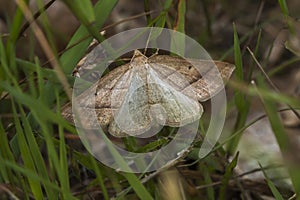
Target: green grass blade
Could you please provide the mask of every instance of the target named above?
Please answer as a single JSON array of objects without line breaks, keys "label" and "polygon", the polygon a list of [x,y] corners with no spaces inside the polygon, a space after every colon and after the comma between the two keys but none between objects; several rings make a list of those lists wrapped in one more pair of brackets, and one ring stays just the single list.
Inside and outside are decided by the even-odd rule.
[{"label": "green grass blade", "polygon": [[[24,129],[24,135],[26,140],[28,144],[29,151],[32,156],[32,160],[38,174],[45,179],[45,180],[50,181],[48,171],[47,171],[43,157],[38,146],[38,144],[33,134],[33,132],[27,119],[25,115],[25,113],[21,105],[19,111],[20,109],[21,118]],[[46,187],[44,187],[47,195],[48,196],[50,197],[54,195],[52,191]]]},{"label": "green grass blade", "polygon": [[287,4],[285,0],[278,0],[278,2],[280,6],[282,13],[287,16],[289,15],[289,12]]},{"label": "green grass blade", "polygon": [[146,152],[155,151],[153,150],[157,149],[168,142],[169,140],[167,138],[163,137],[164,138],[160,138],[155,141],[152,142],[147,144],[142,147],[141,146],[138,150],[137,148],[137,152]]},{"label": "green grass blade", "polygon": [[[62,186],[63,195],[64,199],[74,199],[71,194],[70,189],[69,175],[68,164],[68,159],[66,143],[65,144],[64,127],[60,124],[58,125],[59,139],[59,157],[61,173],[60,173],[62,177],[60,178],[61,188]],[[57,108],[60,108],[60,103],[59,99],[60,99],[58,94],[56,91],[57,101]],[[57,111],[60,113],[60,110]]]},{"label": "green grass blade", "polygon": [[127,180],[133,189],[141,200],[152,200],[153,198],[149,193],[142,183],[141,182],[137,177],[135,174],[131,173],[123,173],[123,175]]},{"label": "green grass blade", "polygon": [[2,164],[6,166],[19,173],[20,173],[34,181],[38,181],[44,185],[53,189],[58,192],[61,192],[61,190],[57,185],[50,182],[39,176],[35,173],[28,169],[11,162],[7,160],[5,160]]},{"label": "green grass blade", "polygon": [[[272,130],[273,130],[279,146],[281,150],[286,151],[288,147],[289,141],[288,143],[288,138],[285,132],[284,128],[280,119],[277,112],[277,107],[275,102],[276,101],[265,98],[262,96],[265,109],[266,112],[271,124]],[[266,88],[266,86],[262,78],[260,77],[259,77],[257,82],[258,86],[262,88]]]},{"label": "green grass blade", "polygon": [[224,176],[222,180],[222,184],[220,188],[219,197],[219,199],[224,200],[222,199],[226,199],[226,189],[228,186],[229,181],[232,176],[234,168],[236,167],[238,159],[239,154],[238,152],[232,161],[226,168]]},{"label": "green grass blade", "polygon": [[[277,142],[283,155],[292,154],[293,152],[293,148],[291,148],[288,136],[287,135],[284,127],[277,111],[276,101],[265,98],[261,96],[261,93],[259,93],[262,98],[265,110],[267,114],[269,120]],[[290,177],[292,181],[296,194],[299,199],[300,196],[300,177],[299,164],[293,163],[292,164],[290,160],[286,160],[286,162],[289,168]],[[259,87],[266,88],[266,86],[262,78],[259,75],[257,83]]]},{"label": "green grass blade", "polygon": [[[2,121],[0,119],[0,139],[1,143],[0,148],[0,164],[4,159],[7,160],[8,160],[12,162],[15,162],[15,160],[12,152],[10,148],[9,143],[7,136],[3,127]],[[0,165],[0,180],[5,183],[13,182],[14,178],[14,176],[11,170],[3,165]]]},{"label": "green grass blade", "polygon": [[[131,173],[125,173],[123,174],[133,189],[137,194],[139,197],[139,198],[147,200],[148,199],[153,199],[149,193],[143,185],[139,180],[135,174]],[[123,158],[116,149],[112,145],[108,138],[104,135],[103,134],[103,138],[108,146],[108,148],[110,152],[114,158],[116,162],[121,168],[126,170],[127,171],[131,171],[131,170],[128,165]]]},{"label": "green grass blade", "polygon": [[[83,56],[85,54],[86,50],[92,39],[91,36],[89,39],[79,42],[83,38],[84,38],[88,35],[88,31],[84,25],[81,25],[69,42],[68,47],[73,46],[69,50],[65,52],[60,58],[60,62],[63,70],[66,74],[71,74],[71,72],[75,67],[78,62]],[[96,18],[94,25],[96,27],[100,27],[102,26],[116,4],[117,0],[103,0],[96,3],[94,7],[95,18]],[[63,88],[60,86],[54,85],[50,82],[45,85],[44,93],[48,96],[45,99],[47,100],[47,104],[53,103],[56,98],[52,91],[58,88]],[[38,123],[33,126],[38,127]],[[94,33],[96,28],[93,28]]]},{"label": "green grass blade", "polygon": [[104,38],[99,32],[99,27],[96,26],[95,21],[95,15],[94,10],[92,6],[92,4],[90,0],[64,0],[64,1],[73,13],[85,27],[91,35],[95,38],[100,42],[104,40]]},{"label": "green grass blade", "polygon": [[[203,171],[204,180],[206,185],[212,184],[213,182],[211,178],[211,172],[207,166],[203,163],[200,163],[199,169],[200,167],[201,171]],[[215,195],[213,187],[209,187],[206,189],[207,199],[209,200],[213,200],[215,199]]]},{"label": "green grass blade", "polygon": [[107,190],[105,186],[103,176],[101,170],[102,169],[97,166],[97,162],[94,157],[90,154],[89,153],[91,164],[92,162],[92,166],[94,171],[95,172],[97,181],[101,188],[101,190],[103,194],[105,200],[109,200],[109,198]]},{"label": "green grass blade", "polygon": [[[23,14],[20,8],[18,7],[17,7],[12,23],[10,31],[9,40],[12,43],[10,44],[15,44],[18,38],[20,33],[21,27],[23,20]],[[30,2],[28,1],[30,0],[25,0],[26,3]]]},{"label": "green grass blade", "polygon": [[[177,18],[174,26],[174,30],[183,33],[185,33],[185,21],[186,5],[186,1],[184,0],[179,0],[178,4],[177,13]],[[177,34],[173,36],[171,36],[171,46],[170,48],[172,52],[178,52],[182,55],[184,55],[185,49],[185,35],[183,34]]]},{"label": "green grass blade", "polygon": [[47,123],[52,122],[57,124],[61,124],[68,130],[72,132],[74,131],[74,128],[64,120],[61,116],[54,112],[44,104],[37,99],[35,99],[24,93],[20,92],[20,90],[19,89],[12,86],[6,82],[4,81],[0,81],[0,87],[1,87],[10,93],[17,101],[23,105],[27,106],[30,110],[35,111],[37,116],[39,120],[43,120],[49,122]]},{"label": "green grass blade", "polygon": [[[238,111],[238,114],[234,129],[238,130],[245,125],[247,118],[249,110],[250,104],[245,95],[240,90],[236,90],[234,98],[236,107]],[[244,81],[244,72],[243,67],[242,56],[240,48],[240,43],[235,25],[233,25],[234,33],[234,46],[235,64],[236,68],[235,72],[235,76],[236,80],[240,82]],[[239,142],[240,137],[236,137],[229,143],[227,149],[229,153],[229,154],[233,154],[235,151]]]},{"label": "green grass blade", "polygon": [[[14,104],[12,104],[13,106],[14,119],[15,121],[17,136],[21,154],[22,159],[24,163],[24,168],[31,170],[34,173],[38,174],[33,161],[32,155],[31,153],[23,131],[21,126],[21,122],[19,120],[16,116],[17,116],[16,108],[15,108]],[[32,192],[32,193],[36,199],[43,199],[43,195],[42,188],[39,182],[30,178],[31,177],[27,176],[27,179]]]},{"label": "green grass blade", "polygon": [[[161,12],[159,16],[154,19],[153,19],[151,23],[148,23],[148,26],[152,26],[154,22],[154,27],[159,27],[164,28],[166,23],[166,19],[167,17],[168,11],[170,8],[172,4],[172,0],[167,0],[163,3],[165,4],[160,6],[163,7],[163,11]],[[158,36],[160,33],[160,32],[156,35]]]},{"label": "green grass blade", "polygon": [[[28,75],[29,75],[35,72],[41,74],[37,77],[41,77],[42,81],[45,79],[47,80],[53,84],[57,84],[58,88],[59,87],[61,83],[58,78],[56,73],[53,69],[45,68],[40,67],[39,65],[25,60],[20,59],[16,59],[17,65]],[[68,80],[69,84],[73,84],[75,79],[72,75],[66,75],[66,76]],[[38,85],[38,87],[43,87],[44,89],[42,90],[44,96],[41,96],[41,98],[45,97],[46,100],[48,95],[44,90],[45,84],[43,83],[42,86]],[[36,58],[36,60],[35,63],[39,63]],[[41,91],[41,88],[38,89]]]},{"label": "green grass blade", "polygon": [[72,12],[83,24],[87,26],[95,21],[95,15],[92,4],[90,0],[63,0],[65,4],[69,7]]},{"label": "green grass blade", "polygon": [[[68,45],[68,47],[73,46],[71,45],[77,44],[77,45],[73,47],[67,51],[61,56],[60,61],[63,67],[64,72],[68,74],[70,74],[78,62],[83,56],[86,50],[92,39],[92,38],[86,39],[88,40],[83,41],[78,44],[78,41],[79,41],[83,38],[88,35],[88,32],[84,26],[85,25],[81,25],[71,39]],[[94,11],[96,20],[95,21],[95,25],[96,27],[100,27],[102,26],[114,7],[117,2],[117,0],[101,0],[103,1],[98,1],[94,7]]]},{"label": "green grass blade", "polygon": [[267,175],[264,169],[259,162],[259,165],[263,173],[269,187],[276,200],[284,200],[284,199],[280,193],[277,189],[273,182],[270,179]]},{"label": "green grass blade", "polygon": [[291,20],[289,17],[289,10],[287,5],[286,0],[278,0],[279,5],[281,9],[281,11],[286,18],[289,29],[290,32],[295,36],[296,33]]},{"label": "green grass blade", "polygon": [[[32,114],[35,119],[39,124],[41,129],[41,133],[46,144],[47,150],[48,155],[50,163],[50,169],[52,172],[53,173],[57,174],[59,182],[61,183],[65,183],[65,180],[63,180],[65,176],[64,175],[65,172],[63,168],[61,168],[61,164],[60,163],[59,158],[56,147],[54,143],[53,136],[53,131],[51,125],[50,127],[48,122],[47,124],[47,120],[42,120],[41,115],[36,113],[33,109]],[[69,197],[67,198],[69,199],[73,199],[69,193],[71,191],[62,191],[63,196]]]}]

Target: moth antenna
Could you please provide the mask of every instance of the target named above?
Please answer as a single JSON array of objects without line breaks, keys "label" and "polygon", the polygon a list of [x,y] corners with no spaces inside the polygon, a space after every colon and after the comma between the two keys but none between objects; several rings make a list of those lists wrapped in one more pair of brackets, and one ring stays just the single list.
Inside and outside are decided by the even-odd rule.
[{"label": "moth antenna", "polygon": [[149,43],[151,35],[153,28],[152,26],[151,28],[148,36],[144,50],[144,55],[146,55],[147,50]]},{"label": "moth antenna", "polygon": [[150,58],[158,55],[159,54],[159,50],[161,49],[157,48],[156,49],[156,50],[154,54],[149,57]]}]

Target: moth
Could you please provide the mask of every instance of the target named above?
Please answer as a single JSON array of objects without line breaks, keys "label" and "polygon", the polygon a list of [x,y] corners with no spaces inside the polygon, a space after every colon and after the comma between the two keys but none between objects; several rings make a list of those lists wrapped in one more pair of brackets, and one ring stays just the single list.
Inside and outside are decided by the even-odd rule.
[{"label": "moth", "polygon": [[[99,123],[102,129],[108,132],[115,137],[136,136],[143,134],[158,124],[162,126],[179,127],[189,124],[199,119],[203,112],[203,108],[200,102],[206,101],[218,93],[229,79],[235,68],[233,64],[217,61],[190,59],[184,59],[178,56],[162,55],[155,54],[149,57],[145,56],[139,50],[135,50],[130,62],[116,68],[98,80],[92,87],[76,97],[80,111],[85,113],[86,119],[83,123],[85,127],[96,128],[95,123]],[[63,107],[62,116],[73,124],[74,122],[74,116],[70,105]],[[96,121],[89,117],[96,113]]]}]

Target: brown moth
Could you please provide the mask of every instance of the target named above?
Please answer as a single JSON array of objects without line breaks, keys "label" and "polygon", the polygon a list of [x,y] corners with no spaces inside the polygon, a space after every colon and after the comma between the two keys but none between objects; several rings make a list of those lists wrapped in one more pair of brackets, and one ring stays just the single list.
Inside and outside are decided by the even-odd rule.
[{"label": "brown moth", "polygon": [[[101,127],[115,137],[121,137],[129,135],[139,135],[151,129],[155,124],[159,124],[163,126],[180,127],[193,122],[201,117],[203,109],[199,102],[206,101],[219,92],[224,86],[224,82],[227,82],[235,68],[233,64],[217,61],[211,61],[191,59],[185,59],[175,56],[154,54],[148,58],[136,49],[130,62],[121,66],[116,68],[103,77],[89,89],[77,97],[77,101],[84,112],[96,112],[97,120]],[[63,109],[62,113],[63,117],[74,124],[71,106],[67,105]],[[86,127],[93,128],[95,122],[87,120],[84,123]],[[94,101],[91,101],[89,93],[95,90]],[[90,115],[85,113],[87,117]]]}]

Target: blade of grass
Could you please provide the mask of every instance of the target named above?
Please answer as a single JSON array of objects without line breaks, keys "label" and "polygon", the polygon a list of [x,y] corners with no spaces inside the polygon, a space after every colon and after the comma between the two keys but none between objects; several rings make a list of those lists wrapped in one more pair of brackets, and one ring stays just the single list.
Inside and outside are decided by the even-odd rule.
[{"label": "blade of grass", "polygon": [[274,184],[267,175],[265,171],[261,165],[262,164],[258,163],[263,173],[269,187],[276,200],[284,200],[284,199],[280,193],[277,189]]},{"label": "blade of grass", "polygon": [[225,173],[222,179],[222,184],[220,188],[219,197],[219,199],[224,200],[222,199],[226,199],[226,189],[228,186],[230,179],[233,175],[233,171],[237,164],[239,153],[238,151],[236,155],[230,164],[226,167]]},{"label": "blade of grass", "polygon": [[[67,73],[71,73],[74,68],[80,59],[81,59],[90,43],[92,39],[93,38],[90,38],[78,44],[71,49],[67,51],[61,56],[60,61],[63,67],[64,72]],[[102,26],[114,7],[117,2],[117,0],[101,0],[103,1],[98,1],[94,7],[94,12],[96,16],[95,26],[100,27]],[[84,25],[81,25],[71,39],[67,46],[71,46],[76,43],[82,38],[86,36],[88,33]]]},{"label": "blade of grass", "polygon": [[207,0],[202,0],[201,2],[203,6],[204,16],[205,14],[206,28],[207,26],[206,30],[206,34],[205,32],[206,37],[211,38],[212,34],[212,26],[211,28],[212,22],[211,22],[212,20],[210,15],[211,13],[209,11],[209,1]]},{"label": "blade of grass", "polygon": [[299,62],[300,61],[300,57],[296,56],[292,57],[291,59],[287,60],[286,60],[281,63],[276,67],[275,67],[268,72],[268,76],[270,76],[270,77],[278,73],[279,73],[289,67],[294,66],[292,65],[296,62]]},{"label": "blade of grass", "polygon": [[129,150],[127,151],[134,152],[135,152],[137,148],[137,142],[135,137],[133,137],[129,136],[129,137],[122,138],[122,140],[126,148],[127,149]]},{"label": "blade of grass", "polygon": [[[6,83],[10,85],[12,82],[15,86],[15,90],[21,91],[19,87],[18,86],[16,79],[17,72],[9,66],[16,66],[15,61],[15,57],[14,48],[10,48],[13,46],[11,41],[9,39],[6,44],[7,44],[7,49],[8,53],[7,55],[4,49],[2,41],[0,42],[1,58],[1,69],[3,70],[3,74],[5,77]],[[28,183],[23,177],[22,178],[19,172],[15,172],[13,176],[10,177],[10,183],[13,184],[17,185],[21,190],[26,191],[28,191],[28,193],[26,192],[25,192],[23,197],[26,199],[30,199],[29,198],[29,190]],[[17,138],[19,134],[16,134],[10,141],[10,150],[11,148],[13,154],[17,157],[19,157],[20,152],[20,148],[19,144],[20,144]],[[34,190],[35,188],[35,194],[39,196],[40,196],[40,193],[39,184],[34,182],[30,182],[34,184],[30,184]],[[8,161],[9,161],[13,164],[17,165],[13,159],[9,159],[7,160],[3,160],[3,162]],[[27,159],[27,164],[32,166],[30,162],[30,159]],[[18,118],[15,113],[14,115],[15,119],[19,119]],[[1,91],[8,91],[4,88],[2,88]],[[15,104],[14,100],[10,105]]]},{"label": "blade of grass", "polygon": [[[136,193],[138,195],[140,199],[146,199],[144,200],[153,199],[147,190],[135,174],[131,173],[122,173],[122,175],[126,178],[130,185],[130,189],[131,187]],[[116,163],[124,170],[128,171],[132,171],[131,170],[128,165],[124,160],[122,156],[119,153],[112,145],[108,138],[104,135],[103,138],[108,146],[108,148],[111,154],[114,158]],[[90,161],[91,160],[87,158],[82,161],[87,162],[89,163],[85,163],[89,165],[91,169],[93,169],[93,165],[91,165]],[[80,157],[78,158],[82,158],[83,157],[78,154],[76,155]]]},{"label": "blade of grass", "polygon": [[[20,105],[19,107],[20,113],[24,131],[25,140],[27,141],[28,145],[28,149],[30,153],[31,156],[32,154],[32,160],[38,174],[45,179],[45,180],[50,181],[48,172],[46,168],[44,160],[39,148],[38,144],[33,134],[33,132],[27,119],[24,111],[22,107]],[[44,186],[47,196],[55,196],[52,190],[48,189],[48,187]],[[49,197],[50,199],[53,197]]]},{"label": "blade of grass", "polygon": [[[245,125],[247,118],[249,110],[250,104],[245,95],[241,91],[237,90],[236,89],[234,98],[236,107],[238,111],[238,113],[234,128],[234,130],[238,130]],[[240,82],[244,81],[244,75],[242,59],[240,44],[235,24],[233,24],[234,34],[234,46],[235,64],[236,68],[235,73],[235,78]],[[230,141],[230,142],[227,147],[227,150],[229,154],[233,154],[235,151],[239,142],[240,138],[240,136],[239,136]]]},{"label": "blade of grass", "polygon": [[[65,171],[65,167],[61,167],[61,162],[59,161],[59,157],[56,146],[55,145],[53,137],[53,132],[52,125],[48,123],[50,122],[44,118],[43,117],[44,114],[38,112],[37,109],[39,109],[39,107],[34,107],[31,109],[32,115],[37,122],[40,126],[40,132],[43,137],[41,138],[45,141],[47,153],[49,161],[50,173],[56,174],[57,178],[60,183],[60,184],[64,184],[63,188],[67,188],[70,187],[66,184],[68,183],[64,178],[68,175],[64,175]],[[71,194],[70,191],[66,191],[62,190],[61,193],[64,198],[69,199],[74,199]],[[57,124],[63,125],[63,121],[65,121],[61,118],[57,119]],[[57,94],[57,91],[52,91],[56,94]],[[57,114],[55,113],[54,113],[52,110],[52,114]]]},{"label": "blade of grass", "polygon": [[[72,46],[72,48],[65,52],[64,53],[60,58],[59,63],[61,64],[63,72],[66,74],[71,74],[71,72],[75,67],[79,60],[81,59],[85,52],[92,39],[92,38],[85,40],[74,46],[72,45],[77,43],[77,41],[84,37],[88,34],[87,28],[83,25],[81,25],[71,39],[67,47]],[[104,23],[117,1],[118,0],[101,0],[103,1],[98,1],[94,7],[94,12],[96,15],[96,20],[94,24],[97,27],[101,27]],[[58,88],[56,85],[54,85],[50,82],[45,85],[45,89],[44,93],[47,94],[47,100],[48,104],[50,104],[55,100],[55,96],[52,91],[53,91]],[[39,126],[35,123],[35,127]],[[52,58],[51,56],[50,61]]]},{"label": "blade of grass", "polygon": [[5,81],[0,81],[0,86],[10,93],[18,102],[27,107],[32,111],[35,111],[36,114],[40,120],[44,120],[45,121],[63,125],[68,131],[73,132],[74,128],[68,123],[59,115],[55,113],[49,108],[37,99],[35,99],[24,93],[17,88],[12,86],[8,83]]},{"label": "blade of grass", "polygon": [[[108,25],[102,28],[101,29],[100,33],[104,31],[105,31],[125,22],[126,22],[139,18],[143,16],[145,16],[149,14],[157,12],[158,11],[150,11],[146,13],[142,13],[135,15],[131,16],[121,20]],[[71,49],[75,46],[76,46],[83,41],[90,39],[90,35],[88,34],[81,38],[77,41],[60,52],[59,51],[59,55],[63,55],[63,53]],[[89,53],[92,49],[90,45],[85,53]],[[158,20],[152,20],[154,21],[147,25],[151,26]],[[44,63],[43,62],[43,66],[49,63],[49,61],[48,61]],[[92,46],[94,46],[93,44]]]},{"label": "blade of grass", "polygon": [[6,46],[6,52],[7,60],[9,64],[10,71],[12,71],[13,75],[16,78],[14,79],[18,79],[19,78],[19,74],[20,74],[18,70],[17,69],[15,58],[16,57],[15,52],[16,51],[15,47],[12,43],[8,42]]},{"label": "blade of grass", "polygon": [[289,15],[288,7],[286,1],[284,0],[278,0],[278,2],[280,6],[282,13],[287,16]]},{"label": "blade of grass", "polygon": [[[62,186],[63,195],[64,199],[72,199],[72,196],[70,190],[69,174],[68,165],[68,155],[67,155],[65,139],[64,132],[64,127],[60,125],[58,126],[59,138],[59,157],[61,173],[62,177],[60,178],[61,188]],[[58,111],[56,112],[60,113],[60,98],[57,91],[56,90],[57,103],[57,107]]]},{"label": "blade of grass", "polygon": [[[21,25],[24,17],[22,12],[20,8],[18,7],[17,6],[16,10],[12,23],[12,25],[9,32],[9,40],[12,45],[14,45],[19,37],[19,34],[21,29]],[[25,0],[24,3],[26,3],[28,5],[29,0]]]},{"label": "blade of grass", "polygon": [[239,90],[241,92],[251,96],[257,96],[257,91],[259,91],[261,95],[265,98],[270,99],[268,100],[278,101],[285,104],[290,105],[294,109],[298,109],[300,108],[300,104],[299,99],[279,93],[272,91],[268,90],[270,89],[260,88],[254,88],[256,87],[246,85],[244,82],[230,81],[228,84],[232,87]]},{"label": "blade of grass", "polygon": [[[61,182],[59,183],[63,183],[66,182],[62,179],[66,176],[63,175],[64,171],[61,167],[57,150],[54,144],[51,128],[50,126],[49,128],[49,123],[45,123],[47,122],[43,120],[41,120],[40,116],[33,112],[33,116],[40,125],[41,129],[40,133],[42,134],[43,138],[44,142],[45,141],[47,153],[49,161],[50,173],[57,174],[57,181]],[[71,200],[70,195],[64,195],[69,191],[61,191],[62,196],[68,196]]]},{"label": "blade of grass", "polygon": [[147,144],[142,147],[140,147],[140,148],[135,151],[137,152],[148,152],[153,151],[159,147],[160,147],[165,144],[168,143],[169,139],[164,137],[162,138],[160,138],[157,140]]},{"label": "blade of grass", "polygon": [[[127,180],[133,189],[139,197],[140,199],[145,200],[152,200],[153,198],[146,189],[141,182],[137,177],[135,174],[131,173],[122,173],[122,174]],[[120,198],[123,196],[118,197]]]},{"label": "blade of grass", "polygon": [[[16,162],[15,161],[13,154],[10,149],[9,142],[7,136],[3,127],[2,120],[0,120],[0,139],[1,143],[0,148],[0,162],[1,164],[3,160],[8,160],[12,162]],[[12,169],[7,168],[3,165],[0,165],[0,171],[1,177],[0,175],[1,182],[7,183],[12,182],[14,182],[14,176],[11,170]]]},{"label": "blade of grass", "polygon": [[[200,162],[199,164],[201,169],[201,171],[203,171],[204,180],[206,185],[209,185],[213,183],[212,179],[211,178],[211,173],[207,166],[203,163]],[[206,192],[207,190],[206,195],[207,193],[207,199],[212,200],[216,199],[215,198],[215,195],[213,187],[207,187]]]},{"label": "blade of grass", "polygon": [[[236,137],[237,136],[242,134],[246,129],[250,127],[257,122],[258,122],[264,118],[268,117],[266,116],[268,115],[262,115],[260,116],[249,123],[247,124],[243,127],[235,132],[227,138],[221,143],[220,143],[213,148],[213,150],[207,155],[211,154],[211,153],[216,151],[223,147],[223,146],[232,140],[232,138]],[[278,110],[278,112],[281,112],[289,110],[291,109],[281,109],[283,110]],[[194,149],[194,151],[199,151],[198,149]],[[264,92],[260,92],[261,95]],[[300,107],[299,108],[300,110]],[[195,156],[194,157],[195,159]]]},{"label": "blade of grass", "polygon": [[[184,0],[179,0],[177,10],[177,18],[174,26],[174,30],[183,33],[185,33],[185,21],[186,5],[186,1]],[[185,49],[185,35],[183,34],[177,34],[171,37],[171,46],[170,48],[172,52],[180,52],[181,55],[184,55]]]},{"label": "blade of grass", "polygon": [[87,26],[95,22],[95,15],[92,4],[90,0],[63,0],[63,1],[69,8],[76,17],[86,26]]},{"label": "blade of grass", "polygon": [[103,176],[101,170],[102,169],[97,166],[97,162],[94,157],[90,154],[89,153],[90,161],[92,164],[93,169],[96,175],[96,179],[101,188],[101,190],[103,194],[105,200],[108,200],[109,198],[107,190],[105,186],[104,179],[103,181]]},{"label": "blade of grass", "polygon": [[121,191],[122,187],[120,184],[120,181],[115,177],[120,174],[114,173],[113,173],[110,171],[107,172],[107,168],[106,170],[99,162],[98,163],[92,155],[88,155],[75,151],[73,153],[74,159],[84,166],[85,167],[90,170],[95,171],[98,181],[97,179],[98,184],[100,181],[100,185],[103,190],[103,195],[105,196],[104,192],[106,191],[105,184],[104,186],[102,175],[102,171],[105,175],[107,179],[108,178],[112,184],[113,187],[116,192],[117,192]]},{"label": "blade of grass", "polygon": [[158,16],[150,22],[149,21],[148,26],[152,26],[154,23],[154,27],[159,27],[163,28],[165,27],[166,19],[168,14],[168,10],[169,10],[171,6],[173,1],[171,0],[166,0],[163,5],[161,3],[160,7],[161,7],[164,9],[160,12],[159,16]]},{"label": "blade of grass", "polygon": [[[54,166],[54,170],[57,172],[51,172],[53,173],[57,173],[61,183],[65,185],[66,185],[63,174],[65,173],[64,169],[61,169],[56,155],[56,151],[54,147],[53,147],[51,135],[50,137],[49,132],[44,123],[46,123],[45,122],[49,124],[49,118],[51,119],[58,119],[56,123],[64,125],[62,118],[53,117],[49,117],[50,116],[54,114],[53,111],[45,111],[49,113],[49,114],[44,113],[39,111],[43,106],[45,110],[49,109],[44,107],[46,106],[40,102],[37,100],[35,100],[30,97],[25,95],[25,94],[17,92],[17,88],[5,88],[9,91],[12,89],[15,91],[9,93],[18,98],[20,98],[20,102],[24,104],[24,101],[28,100],[28,102],[27,106],[31,107],[30,111],[31,110],[34,116],[42,127],[42,132],[47,145],[48,151],[48,155],[50,155],[50,163],[54,162],[52,163],[54,164],[49,166]],[[62,196],[63,196],[67,199],[73,199],[70,194],[70,190],[63,190]],[[37,163],[38,169],[42,168],[42,165],[38,164]],[[45,173],[45,177],[48,177],[48,173],[46,171]],[[30,102],[31,101],[36,101],[40,103],[33,102],[35,103],[28,103],[29,102]],[[53,192],[51,193],[53,194],[47,195],[48,196],[55,196]],[[40,152],[37,150],[33,151],[31,152]],[[30,139],[29,141],[34,141],[34,139]],[[23,97],[19,97],[22,96],[23,94]],[[40,104],[40,106],[37,105]],[[33,146],[35,145],[30,145]]]},{"label": "blade of grass", "polygon": [[31,27],[44,52],[48,59],[51,59],[51,64],[57,74],[57,76],[62,84],[63,87],[69,99],[71,99],[72,95],[67,81],[65,76],[57,59],[56,58],[55,54],[51,48],[49,42],[42,31],[39,27],[37,23],[35,22],[31,12],[27,5],[22,1],[20,0],[16,0],[17,5],[19,6],[28,21],[32,21]]},{"label": "blade of grass", "polygon": [[296,34],[295,31],[295,30],[291,21],[289,17],[289,10],[287,4],[285,0],[278,0],[279,5],[281,9],[281,11],[285,17],[286,20],[289,28],[290,34],[291,32],[294,36]]},{"label": "blade of grass", "polygon": [[[293,151],[290,145],[289,138],[288,138],[283,125],[276,109],[277,107],[275,102],[277,102],[278,101],[273,101],[263,97],[260,92],[259,94],[262,100],[269,120],[277,142],[283,155],[287,155],[293,153]],[[287,167],[289,167],[290,178],[291,178],[298,200],[300,197],[300,174],[299,170],[295,170],[295,169],[299,169],[299,164],[296,164],[296,168],[294,163],[293,165]],[[266,88],[266,85],[263,80],[259,75],[257,82],[259,87]],[[285,159],[285,161],[289,164],[290,164],[290,160]]]},{"label": "blade of grass", "polygon": [[47,187],[51,187],[53,189],[58,192],[61,192],[61,189],[55,184],[46,180],[39,176],[35,173],[30,170],[11,162],[7,160],[4,160],[2,164],[10,168],[15,171],[24,175],[25,176],[30,178],[31,180],[38,181],[44,185],[47,185]]},{"label": "blade of grass", "polygon": [[64,1],[68,7],[69,7],[72,12],[79,20],[85,27],[88,31],[94,38],[98,40],[99,43],[103,41],[105,39],[104,38],[100,33],[99,28],[95,23],[95,15],[94,10],[92,4],[90,0],[64,0]]},{"label": "blade of grass", "polygon": [[[127,180],[133,189],[141,199],[153,199],[142,183],[140,181],[135,174],[131,173],[122,173],[122,174]],[[115,148],[103,132],[100,133],[103,134],[102,140],[103,138],[104,140],[107,145],[108,149],[113,157],[114,157],[116,163],[120,166],[122,170],[124,170],[128,172],[132,171],[131,169],[128,165],[123,158]]]},{"label": "blade of grass", "polygon": [[[7,62],[5,49],[3,44],[2,37],[0,40],[0,65],[1,63],[0,72],[0,80],[4,80],[7,79],[7,78],[4,67],[8,68],[7,67]],[[0,89],[0,94],[2,94],[3,90]]]},{"label": "blade of grass", "polygon": [[[33,160],[32,155],[29,149],[28,144],[25,138],[25,135],[22,129],[21,124],[21,123],[17,117],[16,118],[17,114],[16,109],[14,104],[12,104],[12,108],[14,115],[14,119],[16,127],[16,131],[19,145],[22,159],[24,163],[24,168],[31,170],[34,173],[38,174],[38,173],[34,165],[34,161]],[[38,181],[31,179],[30,179],[27,174],[28,179],[27,180],[31,189],[33,196],[37,199],[42,199],[44,198],[41,185],[40,184]]]},{"label": "blade of grass", "polygon": [[152,20],[151,17],[150,13],[149,12],[150,10],[149,0],[144,0],[144,12],[149,14],[146,15],[147,24],[150,24],[151,20]]},{"label": "blade of grass", "polygon": [[[248,32],[242,36],[239,40],[240,40],[240,44],[245,42],[245,40],[246,42],[248,38],[251,37],[252,34],[257,31],[259,27],[255,27],[254,29]],[[225,52],[221,57],[219,60],[222,61],[226,59],[226,57],[227,57],[233,52],[234,54],[234,45],[231,47],[226,51]]]},{"label": "blade of grass", "polygon": [[[45,79],[52,83],[53,84],[57,84],[57,87],[60,87],[60,82],[58,78],[57,77],[56,72],[52,69],[39,67],[41,66],[39,64],[35,64],[31,62],[24,60],[20,59],[16,59],[17,64],[29,77],[30,73],[33,74],[34,74],[35,71],[37,73],[39,69],[40,74],[41,72],[41,77],[43,77],[43,81]],[[75,77],[71,75],[66,75],[66,77],[70,85],[74,83]],[[19,84],[26,82],[27,78],[25,78],[21,81],[19,81]],[[44,96],[46,100],[48,97],[48,93],[43,92]],[[37,59],[35,59],[35,63],[39,63]],[[43,84],[44,86],[45,88],[45,84]],[[42,96],[41,98],[43,98]]]}]

